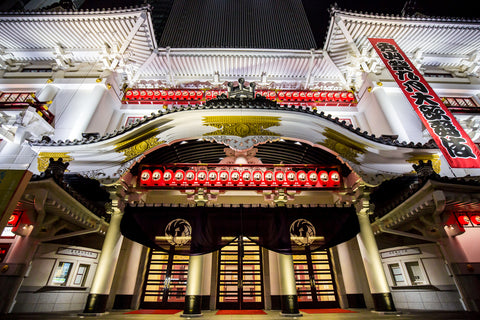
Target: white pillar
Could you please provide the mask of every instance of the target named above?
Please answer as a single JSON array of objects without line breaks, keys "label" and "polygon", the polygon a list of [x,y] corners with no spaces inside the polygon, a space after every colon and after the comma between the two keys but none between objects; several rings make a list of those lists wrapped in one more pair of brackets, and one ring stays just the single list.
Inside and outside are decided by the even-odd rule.
[{"label": "white pillar", "polygon": [[363,267],[355,263],[352,253],[349,247],[349,245],[352,240],[345,242],[336,246],[340,263],[340,267],[342,271],[342,276],[349,308],[365,308],[365,300],[363,294],[362,282],[361,279],[363,271],[358,270]]},{"label": "white pillar", "polygon": [[297,291],[296,288],[295,272],[294,269],[293,259],[291,255],[278,254],[278,259],[280,275],[281,302],[282,315],[289,316],[302,316],[299,312]]},{"label": "white pillar", "polygon": [[406,131],[403,122],[398,120],[400,119],[398,112],[400,111],[398,107],[392,104],[392,100],[387,94],[383,88],[379,87],[375,87],[372,91],[380,106],[389,125],[392,130],[392,134],[398,135],[398,141],[410,141],[407,131]]},{"label": "white pillar", "polygon": [[190,256],[189,261],[186,292],[185,301],[184,311],[181,317],[201,316],[201,294],[203,274],[203,255],[193,255],[195,256]]},{"label": "white pillar", "polygon": [[131,309],[136,286],[139,269],[140,261],[142,254],[143,246],[138,243],[125,238],[124,237],[123,244],[122,253],[120,254],[119,267],[120,268],[118,278],[118,284],[115,296],[115,299],[113,307],[115,309]]},{"label": "white pillar", "polygon": [[115,191],[117,190],[111,190],[110,195],[112,203],[111,217],[108,230],[105,237],[97,267],[90,292],[87,301],[84,311],[84,313],[105,313],[109,296],[122,243],[123,237],[120,231],[120,225],[123,214],[123,208],[119,207],[121,201],[119,197],[122,196]]},{"label": "white pillar", "polygon": [[378,311],[395,311],[395,308],[390,290],[382,264],[381,259],[370,222],[369,215],[372,209],[370,204],[368,198],[359,198],[357,204],[357,215],[360,227],[360,232],[357,237],[361,254],[374,304],[375,310]]}]

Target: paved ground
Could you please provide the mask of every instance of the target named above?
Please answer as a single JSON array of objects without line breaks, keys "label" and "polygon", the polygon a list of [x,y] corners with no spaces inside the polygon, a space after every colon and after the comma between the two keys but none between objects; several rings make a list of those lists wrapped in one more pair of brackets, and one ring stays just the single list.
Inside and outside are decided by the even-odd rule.
[{"label": "paved ground", "polygon": [[[266,311],[268,315],[216,315],[214,311],[203,311],[202,317],[198,318],[190,318],[201,320],[287,320],[291,319],[312,320],[480,320],[480,313],[462,312],[410,312],[412,311],[385,314],[361,310],[354,310],[358,313],[340,313],[312,314],[302,313],[303,317],[285,317],[280,315],[278,311]],[[72,313],[14,314],[0,315],[0,319],[11,320],[35,320],[39,319],[58,320],[87,319],[110,320],[180,320],[189,318],[180,317],[181,312],[173,315],[150,315],[126,314],[123,312],[111,312],[106,314],[85,316],[80,314]]]}]

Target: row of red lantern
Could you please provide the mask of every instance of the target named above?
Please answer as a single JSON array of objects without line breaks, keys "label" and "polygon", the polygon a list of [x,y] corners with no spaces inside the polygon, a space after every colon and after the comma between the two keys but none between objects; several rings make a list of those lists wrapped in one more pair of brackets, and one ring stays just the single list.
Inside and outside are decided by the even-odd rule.
[{"label": "row of red lantern", "polygon": [[281,186],[304,187],[338,187],[340,184],[340,174],[336,171],[318,171],[313,170],[306,172],[302,170],[297,172],[289,170],[290,171],[252,170],[254,171],[246,170],[241,171],[237,170],[207,170],[186,170],[179,169],[175,171],[168,169],[164,171],[157,169],[143,169],[139,179],[140,186],[246,186]]},{"label": "row of red lantern", "polygon": [[[256,93],[265,97],[270,100],[289,101],[296,101],[313,102],[317,101],[326,102],[353,102],[355,99],[354,93],[347,91],[280,91],[276,92],[272,90],[257,90]],[[209,90],[205,91],[199,90],[165,90],[143,89],[134,89],[126,91],[125,96],[126,100],[201,100],[204,98],[207,100],[215,98],[222,94],[226,94],[226,91],[218,90]]]},{"label": "row of red lantern", "polygon": [[466,226],[471,224],[471,223],[476,226],[480,226],[480,214],[471,214],[470,216],[466,214],[459,214],[457,217],[458,221],[461,226]]}]

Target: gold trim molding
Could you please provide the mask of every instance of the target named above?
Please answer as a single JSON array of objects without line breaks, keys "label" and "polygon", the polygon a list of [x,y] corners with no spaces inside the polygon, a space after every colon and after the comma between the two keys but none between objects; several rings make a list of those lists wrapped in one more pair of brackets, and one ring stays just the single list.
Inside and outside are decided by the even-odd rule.
[{"label": "gold trim molding", "polygon": [[202,118],[203,126],[211,126],[218,129],[216,131],[204,134],[204,136],[237,136],[243,138],[250,136],[281,136],[266,129],[275,126],[280,126],[280,117],[260,116],[206,116]]},{"label": "gold trim molding", "polygon": [[62,158],[63,162],[67,162],[72,161],[75,159],[68,154],[69,153],[49,152],[40,152],[37,158],[37,168],[39,172],[44,172],[48,167],[49,163],[49,159],[52,158],[57,161],[60,158]]}]

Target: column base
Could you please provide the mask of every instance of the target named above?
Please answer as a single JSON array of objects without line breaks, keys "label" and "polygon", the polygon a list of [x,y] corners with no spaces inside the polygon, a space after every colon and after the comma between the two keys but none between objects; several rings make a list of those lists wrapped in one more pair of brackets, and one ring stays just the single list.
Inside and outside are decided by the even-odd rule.
[{"label": "column base", "polygon": [[198,295],[192,296],[186,295],[185,298],[184,313],[180,316],[185,317],[197,317],[202,316],[201,311],[201,306],[202,296]]},{"label": "column base", "polygon": [[392,312],[396,311],[393,300],[392,294],[389,292],[387,293],[373,293],[372,295],[374,306],[375,311]]},{"label": "column base", "polygon": [[113,308],[113,309],[118,310],[122,310],[131,309],[132,302],[133,300],[133,295],[129,295],[117,294],[115,297]]},{"label": "column base", "polygon": [[359,294],[346,294],[348,305],[349,308],[366,308],[366,305],[363,294],[361,293],[357,293]]},{"label": "column base", "polygon": [[279,313],[283,316],[293,316],[297,317],[298,316],[302,316],[299,311],[298,303],[298,299],[297,295],[282,295],[280,296],[281,300],[281,313]]},{"label": "column base", "polygon": [[89,294],[84,311],[82,312],[85,314],[101,314],[105,313],[106,309],[107,302],[109,295],[107,294]]}]

